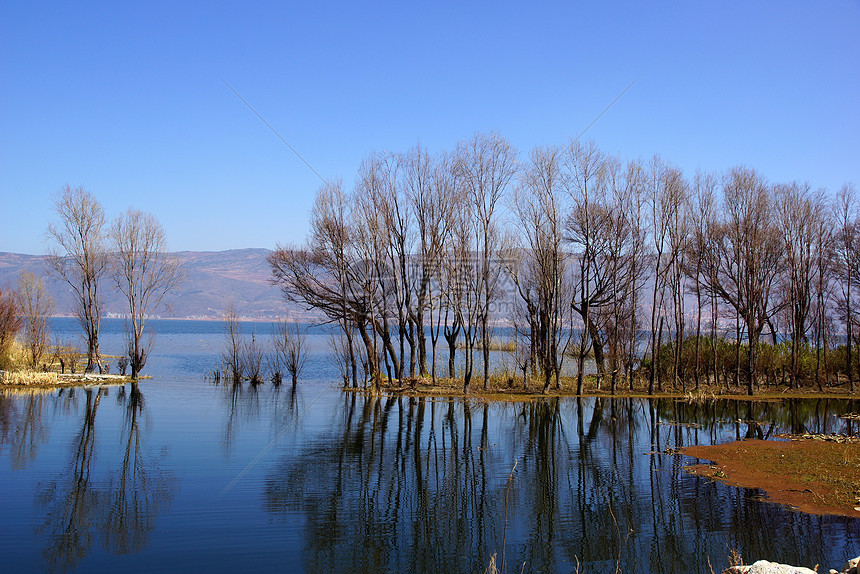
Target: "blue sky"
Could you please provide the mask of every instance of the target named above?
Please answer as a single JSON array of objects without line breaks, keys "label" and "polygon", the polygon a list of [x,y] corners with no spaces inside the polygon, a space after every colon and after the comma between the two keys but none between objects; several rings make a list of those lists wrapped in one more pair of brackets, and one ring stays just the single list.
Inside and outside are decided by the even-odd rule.
[{"label": "blue sky", "polygon": [[498,131],[525,155],[533,146],[565,143],[584,129],[630,82],[636,82],[586,134],[604,151],[628,159],[659,154],[691,175],[698,169],[721,172],[740,163],[756,168],[772,182],[805,181],[833,192],[846,182],[860,183],[860,1],[813,2],[569,2],[526,4],[495,2],[246,3],[68,3],[6,2],[0,20],[0,251],[40,254],[47,250],[44,228],[53,220],[52,198],[64,184],[83,186],[102,201],[109,218],[131,206],[155,214],[163,223],[172,250],[218,250],[304,241],[312,199],[321,181],[226,87],[229,82],[322,175],[352,184],[361,159],[374,150],[403,151],[419,142],[435,152],[479,131]]}]

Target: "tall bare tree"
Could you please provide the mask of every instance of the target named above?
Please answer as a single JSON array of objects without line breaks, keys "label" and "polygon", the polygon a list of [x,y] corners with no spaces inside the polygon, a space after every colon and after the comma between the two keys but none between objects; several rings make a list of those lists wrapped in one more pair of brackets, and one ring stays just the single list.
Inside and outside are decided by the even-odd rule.
[{"label": "tall bare tree", "polygon": [[13,293],[7,290],[6,293],[0,288],[0,368],[5,369],[10,361],[9,353],[13,343],[21,326],[21,320],[17,311],[17,307]]},{"label": "tall bare tree", "polygon": [[840,189],[835,199],[834,212],[836,223],[836,238],[834,256],[834,262],[841,289],[841,295],[839,301],[840,318],[844,323],[846,330],[846,370],[850,386],[853,390],[855,371],[853,353],[856,290],[858,249],[860,242],[860,217],[858,217],[858,203],[854,188],[851,184],[847,184]]},{"label": "tall bare tree", "polygon": [[428,373],[425,325],[428,324],[432,350],[432,364],[430,370],[434,383],[436,378],[437,345],[441,330],[444,295],[442,291],[442,260],[450,244],[449,239],[452,225],[454,204],[458,201],[450,157],[445,153],[431,158],[425,149],[417,147],[406,154],[404,159],[408,196],[413,210],[418,239],[416,258],[412,274],[413,278],[414,304],[410,312],[411,320],[415,323],[418,340],[418,357],[420,373]]},{"label": "tall bare tree", "polygon": [[662,334],[667,315],[666,302],[666,292],[670,284],[678,253],[675,248],[672,232],[676,216],[676,210],[682,206],[681,198],[685,195],[685,183],[679,170],[666,164],[661,158],[655,157],[651,162],[649,176],[649,201],[651,209],[652,238],[654,262],[652,270],[653,287],[651,311],[650,340],[651,368],[649,374],[649,394],[653,394],[655,379],[660,390],[662,390],[662,369],[659,352],[662,342]]},{"label": "tall bare tree", "polygon": [[753,395],[757,376],[758,343],[764,327],[777,310],[772,300],[772,291],[783,264],[781,240],[773,219],[775,210],[770,188],[758,173],[749,168],[740,167],[732,169],[726,176],[723,187],[725,220],[713,226],[709,248],[714,255],[710,260],[714,268],[704,275],[707,286],[734,310],[738,318],[743,321],[747,336],[747,393]]},{"label": "tall bare tree", "polygon": [[42,279],[29,272],[23,272],[18,278],[16,296],[18,309],[23,327],[24,343],[27,353],[28,362],[31,369],[37,369],[42,357],[48,349],[50,336],[48,318],[53,314],[54,306],[54,300],[47,291]]},{"label": "tall bare tree", "polygon": [[[696,299],[696,331],[695,354],[695,370],[694,374],[695,388],[699,390],[701,375],[701,352],[703,313],[703,298],[705,294],[702,282],[702,275],[709,267],[705,262],[710,255],[708,245],[708,233],[715,217],[717,178],[712,174],[697,172],[693,181],[690,219],[692,227],[688,250],[686,270],[694,283],[693,289]],[[716,334],[717,320],[716,297],[711,297],[711,324],[710,351],[714,360],[716,360]],[[714,375],[716,384],[716,367],[714,366]]]},{"label": "tall bare tree", "polygon": [[54,207],[60,222],[48,226],[47,233],[56,245],[48,259],[48,264],[55,274],[68,283],[74,295],[76,303],[76,313],[87,339],[87,362],[86,371],[103,370],[99,348],[99,335],[103,298],[100,290],[102,281],[109,269],[110,257],[105,240],[105,215],[102,207],[95,197],[81,187],[73,188],[66,185],[54,200]]},{"label": "tall bare tree", "polygon": [[473,252],[476,259],[477,273],[474,296],[477,300],[478,318],[483,354],[483,374],[484,388],[489,389],[490,313],[493,302],[497,297],[501,268],[496,258],[503,248],[496,209],[517,169],[516,149],[498,133],[477,134],[470,139],[459,143],[457,148],[459,182],[472,204],[473,212]]},{"label": "tall bare tree", "polygon": [[836,239],[835,219],[832,211],[824,210],[816,219],[814,231],[815,280],[814,332],[816,356],[815,381],[819,390],[823,390],[822,371],[822,360],[826,368],[827,359],[829,312],[833,296],[835,259]]},{"label": "tall bare tree", "polygon": [[[341,329],[346,340],[343,349],[348,357],[346,367],[353,386],[357,387],[357,360],[354,342],[355,326],[366,317],[367,300],[356,293],[362,278],[354,276],[365,268],[356,264],[355,242],[350,220],[352,207],[340,181],[324,184],[318,191],[310,221],[310,234],[308,245],[303,248],[280,246],[267,257],[272,269],[272,282],[280,286],[286,300],[307,308],[321,311],[329,322],[337,324]],[[367,365],[375,376],[376,360],[371,352]]]},{"label": "tall bare tree", "polygon": [[108,234],[115,258],[114,277],[115,284],[126,300],[128,316],[126,323],[129,359],[132,378],[137,378],[144,367],[153,339],[143,340],[147,323],[152,314],[163,304],[164,297],[178,286],[182,276],[177,260],[169,254],[162,226],[153,215],[129,208],[112,223]]},{"label": "tall bare tree", "polygon": [[583,144],[575,140],[566,148],[563,161],[563,186],[571,201],[572,206],[566,222],[566,238],[572,250],[573,285],[570,305],[581,321],[581,327],[577,360],[577,394],[582,394],[584,381],[585,361],[588,354],[593,351],[598,370],[598,384],[605,372],[605,364],[603,354],[603,337],[597,325],[597,311],[612,301],[611,267],[607,264],[612,238],[612,214],[607,204],[607,160],[593,143]]},{"label": "tall bare tree", "polygon": [[822,197],[812,195],[808,185],[795,183],[775,186],[774,190],[777,209],[776,221],[782,238],[785,267],[783,290],[783,304],[787,315],[791,338],[790,377],[790,385],[793,389],[798,385],[799,353],[801,346],[808,342],[809,316],[814,304],[813,291],[815,285],[817,236],[819,225],[818,221],[823,215],[825,210]]},{"label": "tall bare tree", "polygon": [[560,150],[553,148],[536,148],[529,154],[529,161],[522,171],[519,184],[515,189],[512,205],[518,229],[516,247],[508,259],[510,273],[524,308],[529,337],[528,347],[532,365],[536,364],[544,378],[543,393],[548,392],[553,378],[559,380],[562,340],[564,333],[562,322],[566,314],[569,290],[565,284],[569,278],[567,274],[567,254],[563,251],[564,235],[564,211],[561,190]]},{"label": "tall bare tree", "polygon": [[629,390],[633,391],[634,385],[634,366],[637,360],[641,337],[640,332],[642,325],[640,305],[641,290],[647,271],[647,178],[645,169],[640,161],[628,162],[624,178],[624,191],[619,203],[627,221],[630,232],[629,254],[630,252],[628,283],[624,288],[629,295],[625,303],[627,318],[625,359]]}]

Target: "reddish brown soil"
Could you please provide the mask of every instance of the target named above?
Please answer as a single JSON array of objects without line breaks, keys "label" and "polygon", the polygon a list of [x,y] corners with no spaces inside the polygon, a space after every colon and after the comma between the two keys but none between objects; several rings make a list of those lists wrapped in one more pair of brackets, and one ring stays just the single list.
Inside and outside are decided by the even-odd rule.
[{"label": "reddish brown soil", "polygon": [[683,454],[697,458],[714,461],[714,465],[698,464],[687,468],[691,473],[720,480],[730,485],[746,488],[757,488],[766,492],[768,500],[812,514],[833,514],[860,518],[860,512],[854,508],[860,505],[860,442],[842,443],[806,439],[787,441],[746,440],[711,446],[692,446],[680,450]]}]

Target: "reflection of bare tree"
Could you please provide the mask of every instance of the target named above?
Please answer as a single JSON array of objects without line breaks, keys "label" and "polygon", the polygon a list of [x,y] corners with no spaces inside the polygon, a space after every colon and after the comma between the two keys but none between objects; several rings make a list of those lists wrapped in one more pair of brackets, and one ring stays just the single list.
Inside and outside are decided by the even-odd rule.
[{"label": "reflection of bare tree", "polygon": [[45,404],[43,392],[29,390],[16,392],[6,392],[0,395],[0,453],[6,444],[10,444],[10,452],[13,468],[18,469],[23,468],[36,457],[40,445],[47,441],[48,435],[48,428],[42,420]]},{"label": "reflection of bare tree", "polygon": [[95,417],[104,392],[101,387],[93,396],[93,389],[84,389],[86,399],[83,421],[72,445],[72,456],[68,470],[58,480],[50,482],[38,495],[39,502],[46,510],[47,518],[42,528],[49,533],[49,542],[44,555],[50,569],[63,569],[73,566],[88,553],[94,538],[93,530],[97,519],[101,496],[93,487],[90,481],[90,469],[95,447]]},{"label": "reflection of bare tree", "polygon": [[155,517],[171,500],[172,478],[158,469],[144,453],[141,442],[140,417],[144,407],[144,399],[136,381],[127,393],[124,387],[119,391],[118,402],[125,405],[125,417],[121,435],[124,441],[125,451],[120,468],[106,481],[90,476],[96,449],[96,416],[103,396],[107,395],[107,389],[84,389],[85,401],[82,424],[72,444],[72,454],[68,469],[55,480],[43,486],[37,494],[37,503],[45,509],[45,521],[39,532],[48,532],[48,545],[44,554],[49,569],[64,569],[75,566],[90,550],[97,538],[101,535],[101,544],[109,551],[123,553],[139,550],[144,547],[149,535],[155,527]]},{"label": "reflection of bare tree", "polygon": [[141,550],[155,526],[155,518],[159,511],[169,503],[171,480],[149,466],[146,457],[142,455],[139,417],[144,408],[144,399],[137,382],[132,382],[128,395],[120,394],[125,403],[125,452],[121,468],[108,487],[107,507],[101,528],[105,548],[121,554]]},{"label": "reflection of bare tree", "polygon": [[[303,568],[308,571],[428,571],[484,571],[492,554],[500,560],[504,544],[507,571],[571,571],[578,559],[589,572],[613,572],[618,564],[624,572],[708,571],[706,556],[716,565],[725,563],[727,547],[788,562],[839,562],[826,559],[835,540],[853,540],[860,532],[857,522],[839,528],[816,517],[800,516],[753,499],[750,492],[714,484],[686,474],[682,467],[689,462],[670,449],[733,435],[736,418],[767,415],[789,427],[793,416],[803,418],[806,426],[817,424],[821,407],[799,405],[792,416],[789,405],[732,403],[699,405],[670,400],[612,399],[552,399],[514,404],[480,403],[452,399],[380,398],[347,394],[328,434],[303,443],[298,452],[285,451],[283,461],[269,475],[263,495],[266,510],[288,523],[299,519],[304,526]],[[515,458],[519,461],[505,505],[505,485]]]},{"label": "reflection of bare tree", "polygon": [[489,420],[482,410],[479,423],[474,422],[474,409],[467,403],[452,401],[445,403],[424,399],[359,397],[350,393],[333,424],[332,436],[306,445],[297,458],[288,460],[266,481],[265,508],[286,520],[298,512],[305,516],[306,534],[305,570],[312,571],[340,571],[346,563],[354,571],[479,571],[501,539],[503,477],[491,477],[486,469],[498,464],[498,456],[486,442]]}]

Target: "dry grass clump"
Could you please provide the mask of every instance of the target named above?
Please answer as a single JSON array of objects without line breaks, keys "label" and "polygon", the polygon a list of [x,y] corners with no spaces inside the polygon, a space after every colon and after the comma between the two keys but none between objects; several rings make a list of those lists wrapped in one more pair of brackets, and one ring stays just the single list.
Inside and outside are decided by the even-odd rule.
[{"label": "dry grass clump", "polygon": [[0,382],[6,385],[21,386],[30,386],[53,385],[58,383],[58,374],[53,372],[17,371],[3,372],[0,376]]}]

